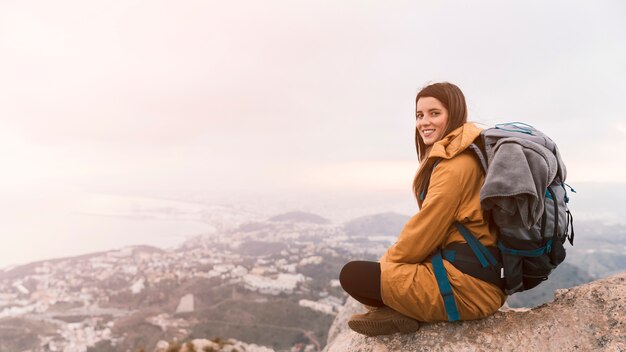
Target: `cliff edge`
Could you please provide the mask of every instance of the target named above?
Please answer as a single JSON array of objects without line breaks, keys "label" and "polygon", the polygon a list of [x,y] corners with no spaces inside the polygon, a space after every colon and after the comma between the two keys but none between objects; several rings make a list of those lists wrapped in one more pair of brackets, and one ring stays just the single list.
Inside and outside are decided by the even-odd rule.
[{"label": "cliff edge", "polygon": [[404,335],[398,334],[376,337],[367,337],[351,331],[347,325],[347,321],[352,314],[365,312],[364,308],[350,297],[335,319],[329,331],[328,342],[324,352],[350,352],[354,351],[371,352],[402,351],[598,351],[617,351],[626,352],[626,271],[610,277],[568,289],[557,290],[554,301],[532,309],[502,309],[491,317],[481,320],[450,323],[423,324],[418,332]]}]

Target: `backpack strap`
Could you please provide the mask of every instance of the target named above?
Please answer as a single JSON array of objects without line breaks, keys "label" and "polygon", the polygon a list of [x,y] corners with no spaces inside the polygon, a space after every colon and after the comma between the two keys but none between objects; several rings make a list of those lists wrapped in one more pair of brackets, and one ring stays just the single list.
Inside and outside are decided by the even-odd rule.
[{"label": "backpack strap", "polygon": [[483,173],[485,174],[487,173],[488,165],[488,160],[487,155],[484,149],[484,143],[482,140],[482,134],[481,132],[481,137],[478,137],[476,141],[468,146],[469,150],[473,151],[476,156],[482,167]]},{"label": "backpack strap", "polygon": [[[431,261],[439,290],[444,302],[444,305],[448,321],[456,321],[460,320],[460,316],[457,307],[453,292],[443,263],[442,254],[443,250],[439,249],[431,257]],[[429,187],[430,179],[435,168],[441,159],[437,159],[434,163],[432,168],[425,181],[424,186],[420,195],[420,199],[422,202],[425,198]],[[446,256],[451,256],[450,252],[448,252]]]},{"label": "backpack strap", "polygon": [[[492,284],[504,290],[505,286],[505,282],[502,276],[502,269],[498,270],[499,266],[486,268],[483,267],[476,257],[470,246],[466,243],[456,242],[458,243],[452,243],[445,247],[443,251],[443,258],[452,264],[457,269],[465,274]],[[493,256],[500,262],[502,262],[500,250],[495,246],[491,247],[486,247]]]},{"label": "backpack strap", "polygon": [[[502,279],[502,265],[490,250],[481,243],[465,226],[458,222],[454,222],[454,225],[463,237],[483,270],[488,272],[480,275],[479,279],[496,284],[497,286],[502,287],[502,280],[496,281],[498,276]],[[442,258],[442,254],[451,263],[462,254],[458,255],[456,251],[450,250],[442,250],[440,249],[433,254],[431,258],[433,269],[438,286],[443,299],[448,321],[455,321],[460,320],[457,306]],[[459,264],[455,265],[460,271],[465,272],[463,266]],[[469,274],[474,277],[479,276]],[[500,275],[496,274],[500,271]]]},{"label": "backpack strap", "polygon": [[448,320],[452,322],[460,320],[460,318],[453,292],[443,263],[441,250],[438,250],[431,258],[433,269],[441,295],[443,299],[446,313]]},{"label": "backpack strap", "polygon": [[490,266],[497,268],[500,264],[498,261],[482,243],[463,225],[459,222],[455,222],[454,224],[458,231],[459,231],[470,247],[481,264],[484,269]]}]

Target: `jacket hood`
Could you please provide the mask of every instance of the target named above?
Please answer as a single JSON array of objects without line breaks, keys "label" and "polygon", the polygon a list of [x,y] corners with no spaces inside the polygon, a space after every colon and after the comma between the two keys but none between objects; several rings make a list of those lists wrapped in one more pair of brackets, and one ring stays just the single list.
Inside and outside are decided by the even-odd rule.
[{"label": "jacket hood", "polygon": [[[442,139],[433,144],[428,155],[427,159],[436,158],[450,159],[459,154],[469,147],[480,134],[482,129],[471,123],[465,123],[464,125],[452,131]],[[416,151],[417,149],[417,143],[416,145]]]}]

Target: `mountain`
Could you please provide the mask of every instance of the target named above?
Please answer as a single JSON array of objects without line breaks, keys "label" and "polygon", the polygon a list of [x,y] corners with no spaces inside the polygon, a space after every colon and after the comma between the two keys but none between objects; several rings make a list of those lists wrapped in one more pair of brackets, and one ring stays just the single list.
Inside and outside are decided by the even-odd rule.
[{"label": "mountain", "polygon": [[352,299],[348,301],[331,326],[328,342],[324,352],[424,351],[559,351],[626,351],[626,316],[623,309],[626,304],[626,270],[614,276],[569,289],[559,290],[554,301],[533,309],[504,309],[485,319],[450,323],[446,322],[430,324],[423,323],[417,333],[370,337],[353,332],[348,328],[347,321],[352,314],[361,313],[365,311],[361,304]]},{"label": "mountain", "polygon": [[609,225],[593,221],[595,222],[580,222],[576,223],[576,236],[574,240],[574,246],[567,248],[567,261],[572,264],[582,268],[595,278],[599,278],[607,276],[626,269],[626,226],[620,225]]},{"label": "mountain", "polygon": [[584,270],[576,266],[566,262],[558,266],[550,276],[548,280],[528,291],[519,292],[512,295],[507,299],[507,304],[511,307],[517,308],[522,307],[535,307],[553,300],[555,290],[577,286],[594,280],[594,277],[590,275]]},{"label": "mountain", "polygon": [[344,225],[344,230],[348,236],[358,237],[377,236],[390,236],[394,238],[398,236],[406,223],[410,218],[409,216],[388,212],[355,218]]},{"label": "mountain", "polygon": [[289,212],[282,214],[276,215],[269,218],[269,221],[273,221],[276,222],[281,221],[301,223],[327,224],[331,221],[322,217],[316,214],[298,211],[292,211],[294,212]]}]

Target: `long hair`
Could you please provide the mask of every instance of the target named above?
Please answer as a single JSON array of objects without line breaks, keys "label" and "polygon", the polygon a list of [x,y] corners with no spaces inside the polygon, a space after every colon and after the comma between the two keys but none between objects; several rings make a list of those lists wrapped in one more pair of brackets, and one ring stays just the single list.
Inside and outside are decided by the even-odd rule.
[{"label": "long hair", "polygon": [[[467,122],[467,108],[465,98],[461,90],[456,85],[446,82],[441,82],[428,85],[420,90],[415,99],[416,106],[418,101],[421,97],[432,97],[440,101],[446,109],[448,113],[448,122],[445,130],[443,136],[447,135],[452,131],[460,127]],[[415,132],[415,139],[417,156],[419,161],[422,162],[426,156],[427,148],[416,127]],[[418,172],[413,180],[413,192],[418,199],[426,178],[427,172]]]}]

